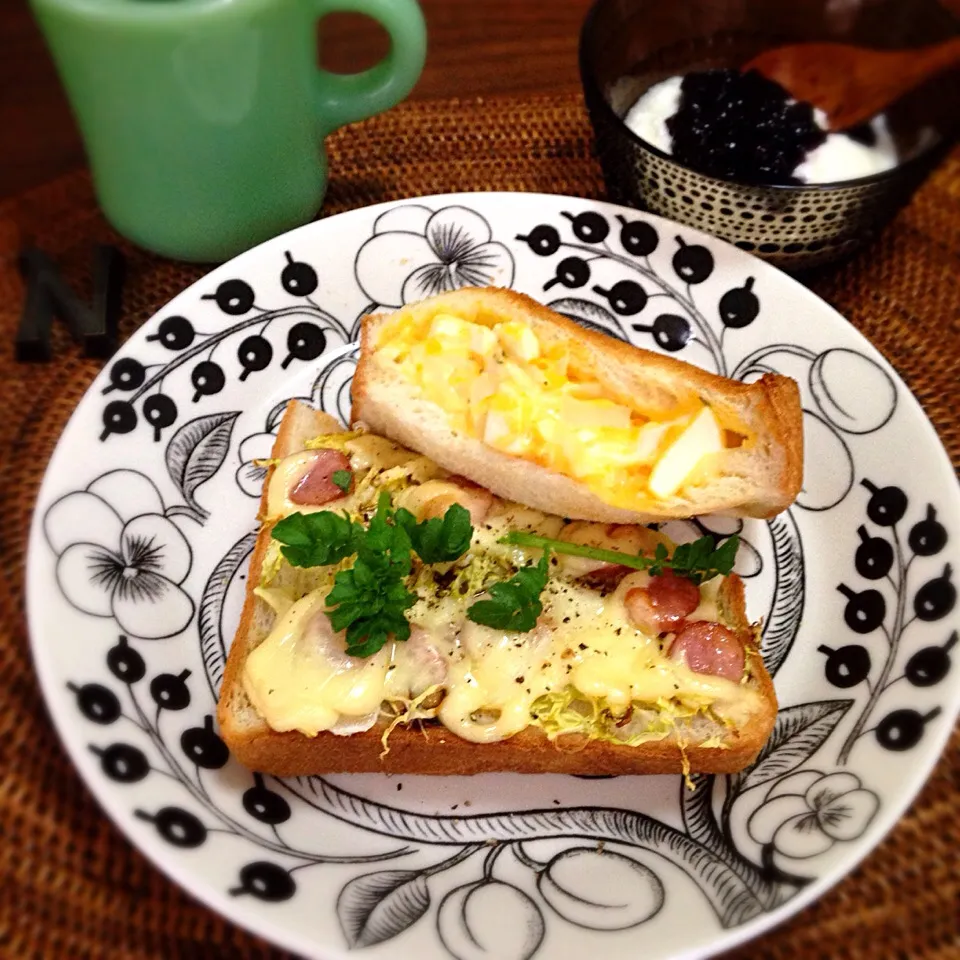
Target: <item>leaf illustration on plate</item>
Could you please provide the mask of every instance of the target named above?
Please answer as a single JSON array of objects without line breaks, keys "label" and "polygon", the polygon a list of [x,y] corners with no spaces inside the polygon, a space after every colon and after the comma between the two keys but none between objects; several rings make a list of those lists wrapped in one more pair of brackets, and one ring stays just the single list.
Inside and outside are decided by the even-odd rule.
[{"label": "leaf illustration on plate", "polygon": [[689,780],[693,788],[684,780],[680,785],[680,804],[684,827],[690,837],[714,853],[734,871],[754,894],[763,900],[769,893],[768,886],[755,866],[743,858],[722,831],[713,812],[713,795],[717,777],[713,775],[694,774]]},{"label": "leaf illustration on plate", "polygon": [[761,652],[766,667],[770,675],[774,676],[787,657],[800,628],[805,598],[805,563],[800,535],[793,513],[789,510],[768,522],[774,553],[776,582],[773,594],[773,602],[763,630]]},{"label": "leaf illustration on plate", "polygon": [[693,839],[716,851],[724,849],[725,844],[712,812],[712,798],[715,775],[694,774],[682,783],[680,790],[681,811],[686,832]]},{"label": "leaf illustration on plate", "polygon": [[201,654],[204,663],[205,673],[214,699],[218,699],[226,658],[226,647],[223,640],[221,619],[224,600],[231,583],[240,568],[244,567],[255,545],[257,536],[256,532],[250,532],[240,539],[217,564],[209,578],[203,592],[199,607],[198,624]]},{"label": "leaf illustration on plate", "polygon": [[603,307],[589,301],[577,298],[562,298],[547,304],[550,308],[572,320],[587,329],[613,336],[625,340],[626,339],[619,322],[615,316]]},{"label": "leaf illustration on plate", "polygon": [[195,499],[195,490],[216,474],[226,457],[234,425],[239,415],[238,411],[212,414],[199,417],[183,425],[171,439],[167,447],[165,456],[168,473],[186,502],[168,509],[167,514],[187,515],[202,524],[209,515],[209,511],[200,506]]},{"label": "leaf illustration on plate", "polygon": [[417,870],[389,870],[363,875],[352,880],[343,887],[337,900],[336,909],[341,928],[350,948],[370,946],[390,939],[402,932],[422,917],[431,904],[425,875]]},{"label": "leaf illustration on plate", "polygon": [[816,752],[829,736],[855,701],[851,699],[807,703],[781,709],[777,717],[772,734],[753,765],[734,779],[731,783],[731,792],[735,794],[772,781],[797,768]]}]

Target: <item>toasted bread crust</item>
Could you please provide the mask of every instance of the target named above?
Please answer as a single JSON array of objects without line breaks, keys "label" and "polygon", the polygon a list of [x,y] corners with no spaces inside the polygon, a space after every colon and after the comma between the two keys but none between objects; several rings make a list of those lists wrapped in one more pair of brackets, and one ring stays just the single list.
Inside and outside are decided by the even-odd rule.
[{"label": "toasted bread crust", "polygon": [[[270,538],[271,523],[262,526],[252,558],[241,620],[228,657],[218,705],[220,733],[234,757],[250,769],[282,777],[343,772],[386,772],[445,775],[465,775],[497,771],[580,774],[663,774],[683,772],[725,773],[741,770],[755,758],[772,730],[777,708],[773,685],[756,650],[747,648],[749,683],[760,692],[764,707],[740,730],[722,731],[725,747],[705,747],[693,742],[680,744],[676,737],[632,746],[595,741],[571,734],[553,744],[540,729],[531,727],[497,744],[477,744],[463,740],[437,723],[398,725],[389,736],[389,752],[383,757],[383,721],[367,731],[343,737],[324,732],[312,738],[297,732],[276,732],[254,714],[243,690],[241,675],[247,656],[268,634],[263,622],[273,614],[254,593]],[[278,459],[302,449],[305,441],[315,436],[343,429],[335,420],[295,400],[286,411],[272,455]],[[721,589],[721,602],[730,625],[739,631],[752,631],[745,614],[743,582],[733,574]],[[260,516],[266,512],[266,490],[273,470],[271,465],[264,487]]]},{"label": "toasted bread crust", "polygon": [[583,327],[518,292],[496,288],[467,288],[397,311],[413,317],[423,311],[452,313],[472,318],[480,313],[519,319],[531,326],[542,342],[565,342],[580,364],[592,368],[605,385],[625,398],[643,396],[646,406],[670,418],[679,397],[698,396],[723,416],[742,423],[759,437],[755,447],[724,450],[717,477],[682,496],[660,501],[650,496],[638,499],[635,510],[607,504],[581,482],[517,456],[507,454],[451,430],[442,409],[420,398],[392,367],[378,362],[375,346],[377,332],[393,315],[370,315],[364,318],[361,334],[361,353],[352,388],[353,416],[374,430],[426,455],[450,471],[470,477],[498,495],[556,515],[603,522],[641,523],[713,513],[764,518],[774,516],[792,503],[801,488],[803,463],[802,417],[798,385],[790,378],[768,373],[752,384],[720,377],[672,357],[657,354]]}]

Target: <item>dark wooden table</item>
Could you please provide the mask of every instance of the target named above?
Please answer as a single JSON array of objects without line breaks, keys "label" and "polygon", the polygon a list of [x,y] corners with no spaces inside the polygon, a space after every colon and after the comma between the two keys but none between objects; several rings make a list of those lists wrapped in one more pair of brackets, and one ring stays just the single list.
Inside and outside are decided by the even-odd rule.
[{"label": "dark wooden table", "polygon": [[[576,55],[579,28],[592,0],[419,0],[427,19],[429,50],[424,72],[411,97],[418,99],[574,91],[579,86]],[[50,57],[25,0],[0,0],[0,129],[4,147],[0,152],[0,199],[52,179],[84,164],[83,148]],[[386,35],[378,25],[362,16],[342,14],[324,20],[320,47],[323,66],[337,71],[354,71],[374,63],[387,49]]]}]

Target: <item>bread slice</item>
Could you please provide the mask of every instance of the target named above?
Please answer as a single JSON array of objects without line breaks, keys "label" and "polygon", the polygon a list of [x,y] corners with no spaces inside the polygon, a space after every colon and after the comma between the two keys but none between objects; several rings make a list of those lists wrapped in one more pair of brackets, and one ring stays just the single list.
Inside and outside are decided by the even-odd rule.
[{"label": "bread slice", "polygon": [[[352,387],[353,415],[375,431],[427,456],[451,472],[467,476],[504,498],[564,517],[604,522],[637,523],[710,514],[768,518],[784,510],[797,497],[802,481],[802,418],[798,386],[791,378],[769,373],[750,385],[717,376],[682,361],[639,348],[580,326],[522,294],[499,288],[467,288],[409,306],[394,314],[369,315],[362,324],[360,359]],[[710,406],[720,421],[740,424],[755,438],[750,446],[730,447],[715,456],[710,474],[665,500],[645,492],[629,509],[603,501],[582,482],[521,457],[505,453],[450,427],[446,411],[426,398],[377,352],[377,333],[395,317],[415,319],[443,312],[484,324],[515,320],[531,327],[544,349],[566,343],[579,368],[588,370],[610,394],[667,420],[674,416],[678,406],[698,400]]]},{"label": "bread slice", "polygon": [[[384,757],[381,739],[388,721],[382,720],[368,731],[345,736],[324,732],[312,737],[296,732],[278,732],[270,728],[251,705],[243,688],[242,675],[247,657],[268,635],[275,619],[272,609],[252,591],[259,582],[273,523],[264,522],[253,553],[241,621],[229,653],[219,699],[218,718],[221,735],[234,756],[248,768],[282,777],[341,772],[399,772],[415,774],[461,775],[495,771],[580,774],[653,774],[682,772],[736,772],[750,763],[763,746],[772,728],[777,708],[773,686],[753,643],[747,649],[747,685],[759,693],[762,706],[741,729],[730,729],[703,716],[678,724],[676,732],[665,739],[632,746],[567,735],[552,743],[539,728],[532,727],[496,744],[477,744],[461,739],[438,723],[429,721],[397,726],[389,736],[389,751]],[[330,417],[294,400],[288,405],[272,455],[277,459],[302,450],[307,439],[343,429]],[[724,621],[737,631],[752,631],[745,615],[743,584],[737,576],[728,577],[719,596]],[[268,476],[260,513],[265,514]]]}]

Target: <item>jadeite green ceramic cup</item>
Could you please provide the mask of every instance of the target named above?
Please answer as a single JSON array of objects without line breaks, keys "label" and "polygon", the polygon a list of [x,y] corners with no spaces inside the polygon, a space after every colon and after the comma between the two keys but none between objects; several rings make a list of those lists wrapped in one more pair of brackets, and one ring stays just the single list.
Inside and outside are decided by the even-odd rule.
[{"label": "jadeite green ceramic cup", "polygon": [[[339,127],[389,109],[405,97],[421,74],[426,52],[426,26],[416,0],[30,0],[52,52],[83,137],[100,205],[113,227],[137,245],[165,256],[196,262],[218,262],[313,218],[321,206],[328,176],[323,138]],[[389,34],[392,49],[384,60],[360,74],[336,75],[316,67],[316,23],[323,15],[343,11],[360,12],[380,22]]]}]

